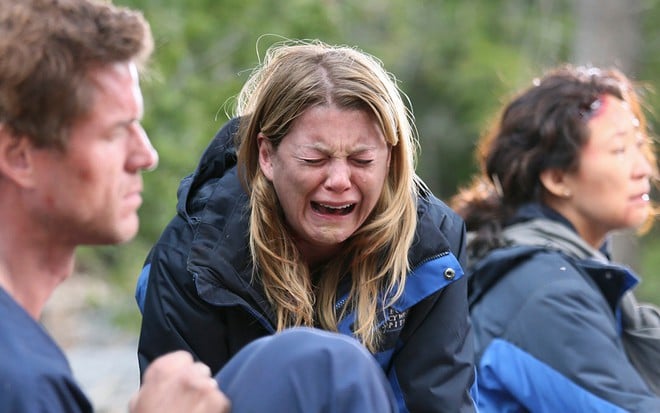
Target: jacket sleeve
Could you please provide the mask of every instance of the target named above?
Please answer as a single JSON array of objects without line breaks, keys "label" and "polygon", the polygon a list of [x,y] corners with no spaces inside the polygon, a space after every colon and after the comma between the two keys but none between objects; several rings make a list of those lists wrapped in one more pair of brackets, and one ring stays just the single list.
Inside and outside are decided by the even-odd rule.
[{"label": "jacket sleeve", "polygon": [[222,368],[234,354],[251,341],[268,333],[260,324],[256,323],[253,316],[239,306],[216,306],[208,303],[199,296],[194,277],[188,269],[188,261],[194,230],[178,214],[165,229],[160,239],[148,255],[142,275],[147,277],[146,288],[141,294],[143,298],[138,300],[143,316],[138,348],[138,358],[141,375],[155,358],[175,350],[184,350],[190,352],[195,359],[208,365],[214,374]]},{"label": "jacket sleeve", "polygon": [[[652,396],[628,359],[622,346],[613,316],[597,297],[581,293],[568,282],[556,283],[522,311],[521,322],[532,328],[519,330],[525,340],[538,349],[538,357],[545,360],[567,377],[591,393],[631,412],[660,411],[660,399]],[[546,317],[547,325],[540,325],[537,320]]]},{"label": "jacket sleeve", "polygon": [[[660,400],[650,392],[626,356],[617,329],[617,323],[610,307],[595,288],[587,288],[588,282],[567,263],[558,262],[557,257],[548,260],[531,260],[516,269],[499,288],[505,288],[510,302],[524,303],[506,323],[504,333],[501,338],[490,343],[480,361],[479,386],[485,403],[489,397],[483,389],[493,394],[508,394],[532,411],[565,411],[569,407],[575,411],[617,411],[640,412],[660,411]],[[496,310],[484,308],[481,314],[485,317]],[[531,291],[526,290],[528,283],[538,286]],[[499,303],[500,310],[509,304]],[[539,284],[529,280],[538,277]],[[492,402],[501,403],[500,396]],[[492,387],[497,381],[499,389]],[[499,328],[490,323],[491,328]]]},{"label": "jacket sleeve", "polygon": [[143,294],[143,302],[141,306],[143,314],[142,323],[138,347],[138,357],[141,375],[154,359],[169,352],[177,350],[185,350],[191,353],[196,360],[203,360],[215,373],[221,364],[225,363],[228,356],[225,350],[223,332],[227,330],[224,326],[224,316],[210,305],[202,301],[197,294],[193,278],[187,269],[187,258],[192,236],[192,229],[178,215],[164,231],[159,241],[152,249],[145,263],[144,273],[148,275],[147,287]]},{"label": "jacket sleeve", "polygon": [[[397,350],[393,356],[393,368],[407,408],[411,412],[476,412],[475,402],[476,394],[473,335],[468,312],[467,291],[467,277],[463,276],[417,304],[410,310],[401,338],[402,347]],[[442,234],[430,233],[437,246],[445,242],[462,267],[465,262],[465,230],[463,221],[448,210],[439,228]]]},{"label": "jacket sleeve", "polygon": [[410,412],[475,412],[475,406],[473,402],[475,379],[473,341],[467,306],[467,277],[463,277],[418,304],[411,310],[402,339],[405,344],[394,356],[394,368],[407,407]]},{"label": "jacket sleeve", "polygon": [[185,350],[191,353],[195,359],[206,363],[215,374],[238,349],[251,339],[252,330],[236,338],[226,332],[233,331],[244,331],[246,326],[253,322],[245,311],[233,307],[222,308],[216,307],[202,300],[197,293],[193,276],[187,269],[188,256],[193,235],[193,229],[178,214],[170,223],[148,255],[143,272],[148,278],[142,300],[137,299],[142,311],[142,324],[138,346],[138,358],[141,376],[155,358],[175,350]]}]

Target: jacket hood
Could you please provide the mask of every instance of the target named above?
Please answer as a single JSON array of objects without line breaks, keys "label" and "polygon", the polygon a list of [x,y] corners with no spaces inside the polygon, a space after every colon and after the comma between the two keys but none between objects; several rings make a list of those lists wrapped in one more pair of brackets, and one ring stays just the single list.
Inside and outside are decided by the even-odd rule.
[{"label": "jacket hood", "polygon": [[609,261],[603,253],[595,249],[589,245],[570,228],[561,223],[542,218],[538,218],[532,220],[512,225],[504,229],[503,234],[503,238],[507,244],[516,245],[532,245],[561,251],[567,255],[579,259],[591,259],[605,263]]},{"label": "jacket hood", "polygon": [[194,278],[199,297],[212,304],[223,303],[258,308],[273,321],[274,317],[265,297],[260,293],[261,289],[252,287],[252,264],[249,251],[248,224],[248,197],[238,179],[236,166],[237,160],[234,138],[239,126],[239,118],[232,118],[216,134],[203,153],[195,171],[181,181],[177,194],[178,199],[177,212],[190,226],[195,231],[188,258],[187,268]]},{"label": "jacket hood", "polygon": [[182,216],[189,222],[194,224],[195,216],[203,210],[218,180],[229,170],[236,165],[237,160],[234,142],[234,137],[239,127],[239,118],[231,118],[217,133],[204,151],[194,172],[182,179],[177,192],[177,213]]}]

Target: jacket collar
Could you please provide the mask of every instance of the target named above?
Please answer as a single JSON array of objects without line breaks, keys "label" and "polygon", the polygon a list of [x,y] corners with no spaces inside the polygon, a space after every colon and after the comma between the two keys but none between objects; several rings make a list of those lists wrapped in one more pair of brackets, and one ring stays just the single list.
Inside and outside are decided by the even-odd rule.
[{"label": "jacket collar", "polygon": [[[506,225],[508,227],[524,224],[534,220],[543,220],[546,222],[553,222],[555,229],[560,230],[565,237],[578,239],[580,244],[584,244],[590,251],[594,249],[589,246],[577,235],[577,231],[570,221],[558,212],[542,203],[534,202],[521,205],[513,217]],[[599,254],[595,254],[609,261],[610,257],[609,246],[609,241],[607,238],[603,245],[599,249]],[[569,235],[568,229],[574,236]]]},{"label": "jacket collar", "polygon": [[628,268],[610,263],[608,256],[601,250],[596,249],[587,244],[575,231],[574,227],[566,219],[556,212],[540,204],[527,204],[518,210],[511,222],[502,232],[502,237],[507,247],[493,250],[483,259],[476,263],[469,281],[470,295],[470,305],[475,303],[494,285],[509,273],[511,269],[539,252],[548,251],[556,251],[570,260],[593,280],[607,300],[611,307],[615,309],[618,301],[624,292],[630,289],[638,283],[638,279]]}]

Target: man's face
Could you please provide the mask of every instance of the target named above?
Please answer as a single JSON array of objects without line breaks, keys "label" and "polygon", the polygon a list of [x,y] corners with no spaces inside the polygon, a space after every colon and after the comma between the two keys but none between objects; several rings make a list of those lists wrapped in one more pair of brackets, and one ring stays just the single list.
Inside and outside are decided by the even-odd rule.
[{"label": "man's face", "polygon": [[40,149],[35,152],[36,183],[35,188],[35,217],[46,230],[56,235],[62,242],[74,245],[85,244],[105,244],[127,241],[137,233],[139,223],[137,211],[142,202],[142,185],[141,170],[155,167],[158,157],[140,123],[143,112],[143,102],[136,69],[134,64],[126,62],[93,69],[89,74],[96,89],[92,106],[87,116],[74,122],[69,132],[70,137],[67,148],[63,153],[53,149]]}]

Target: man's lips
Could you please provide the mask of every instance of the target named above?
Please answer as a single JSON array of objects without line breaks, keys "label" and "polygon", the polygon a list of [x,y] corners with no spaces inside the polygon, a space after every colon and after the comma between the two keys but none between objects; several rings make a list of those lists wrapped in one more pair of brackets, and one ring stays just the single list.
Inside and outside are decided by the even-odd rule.
[{"label": "man's lips", "polygon": [[126,193],[124,199],[128,201],[128,202],[132,204],[136,204],[139,207],[142,203],[142,189],[140,188],[138,189],[132,190]]}]

